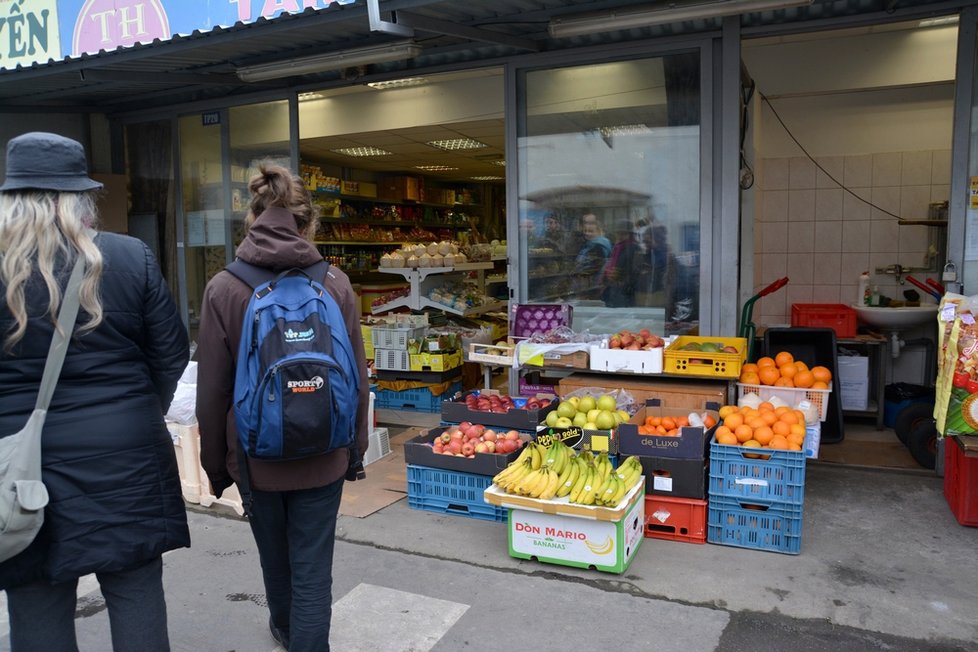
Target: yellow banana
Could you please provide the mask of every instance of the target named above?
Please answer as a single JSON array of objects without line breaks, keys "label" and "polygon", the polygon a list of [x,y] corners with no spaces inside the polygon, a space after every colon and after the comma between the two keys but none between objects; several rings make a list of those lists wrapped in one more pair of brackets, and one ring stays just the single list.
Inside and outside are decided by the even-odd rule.
[{"label": "yellow banana", "polygon": [[544,471],[542,479],[535,488],[536,495],[532,497],[541,498],[546,494],[551,486],[556,484],[557,476],[553,469],[548,468]]},{"label": "yellow banana", "polygon": [[617,485],[615,494],[612,497],[610,501],[609,506],[616,507],[620,502],[624,496],[627,491],[626,485],[624,481],[618,478],[616,478]]},{"label": "yellow banana", "polygon": [[560,484],[564,483],[570,476],[574,465],[569,463],[564,466],[562,471],[559,474]]},{"label": "yellow banana", "polygon": [[578,502],[579,504],[588,505],[594,504],[597,489],[598,473],[596,467],[589,468],[589,478],[581,492]]},{"label": "yellow banana", "polygon": [[549,476],[549,481],[546,487],[540,495],[539,498],[546,500],[549,500],[553,498],[559,485],[559,475],[554,471],[550,471]]},{"label": "yellow banana", "polygon": [[568,496],[576,484],[581,473],[582,465],[574,457],[568,462],[569,474],[563,483],[559,485],[556,494],[557,497],[561,497]]},{"label": "yellow banana", "polygon": [[522,455],[512,462],[504,469],[493,477],[493,482],[499,485],[503,485],[506,479],[518,472],[524,461]]},{"label": "yellow banana", "polygon": [[532,447],[531,453],[532,457],[532,461],[533,469],[538,469],[542,466],[543,462],[543,454],[542,447],[535,442],[531,442],[527,445]]},{"label": "yellow banana", "polygon": [[576,503],[587,481],[590,466],[582,459],[577,463],[580,469],[577,481],[574,484],[568,496],[571,503]]},{"label": "yellow banana", "polygon": [[540,469],[533,469],[519,481],[515,488],[517,493],[525,496],[530,495],[530,491],[540,479],[541,473]]},{"label": "yellow banana", "polygon": [[506,478],[505,484],[502,485],[503,489],[509,493],[516,493],[516,489],[520,483],[532,470],[531,460],[528,458],[515,473]]}]

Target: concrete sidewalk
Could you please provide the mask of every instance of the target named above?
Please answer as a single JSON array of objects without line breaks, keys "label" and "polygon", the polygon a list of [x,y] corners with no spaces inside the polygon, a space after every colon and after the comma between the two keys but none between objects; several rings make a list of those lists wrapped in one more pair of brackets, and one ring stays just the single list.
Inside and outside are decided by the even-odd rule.
[{"label": "concrete sidewalk", "polygon": [[[333,650],[352,650],[435,651],[520,649],[567,650],[614,641],[617,650],[678,649],[695,652],[790,649],[798,652],[827,650],[964,651],[978,648],[978,566],[973,561],[978,542],[978,529],[959,527],[942,498],[941,479],[926,473],[882,472],[811,463],[808,470],[801,555],[786,555],[714,545],[697,545],[646,538],[628,570],[621,576],[509,558],[506,525],[413,510],[402,500],[366,518],[341,517],[335,565]],[[193,547],[165,555],[165,576],[173,650],[265,652],[278,649],[267,634],[267,616],[257,556],[247,523],[224,510],[191,508]],[[82,579],[77,622],[82,652],[109,650],[108,625],[102,600],[93,581]],[[5,610],[0,623],[0,650],[7,650]]]}]

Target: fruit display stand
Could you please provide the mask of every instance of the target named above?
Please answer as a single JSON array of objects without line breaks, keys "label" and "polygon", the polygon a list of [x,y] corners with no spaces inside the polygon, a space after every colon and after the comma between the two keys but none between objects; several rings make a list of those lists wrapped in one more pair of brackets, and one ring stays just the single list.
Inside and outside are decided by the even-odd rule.
[{"label": "fruit display stand", "polygon": [[485,502],[508,510],[508,544],[510,556],[521,559],[534,559],[541,562],[580,568],[592,568],[600,571],[619,574],[626,571],[641,544],[645,525],[644,480],[636,483],[616,508],[570,504],[566,497],[544,500],[509,494],[492,484],[484,492]]}]

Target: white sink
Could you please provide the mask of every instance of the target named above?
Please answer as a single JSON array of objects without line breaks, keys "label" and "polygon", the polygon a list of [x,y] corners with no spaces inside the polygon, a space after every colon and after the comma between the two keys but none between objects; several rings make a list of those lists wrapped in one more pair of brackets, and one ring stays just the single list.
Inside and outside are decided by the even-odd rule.
[{"label": "white sink", "polygon": [[935,322],[938,304],[927,304],[919,306],[891,307],[875,307],[859,305],[850,306],[856,311],[859,321],[871,326],[886,329],[904,329],[913,327],[929,322]]}]

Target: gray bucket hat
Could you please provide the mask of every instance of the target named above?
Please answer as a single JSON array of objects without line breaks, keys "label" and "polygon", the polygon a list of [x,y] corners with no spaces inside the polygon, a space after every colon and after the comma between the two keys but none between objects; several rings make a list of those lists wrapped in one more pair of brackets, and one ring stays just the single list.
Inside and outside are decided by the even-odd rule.
[{"label": "gray bucket hat", "polygon": [[6,158],[6,177],[0,191],[8,191],[26,189],[51,190],[65,192],[80,192],[102,188],[103,184],[89,178],[87,172],[87,162],[84,148],[79,142],[56,134],[43,132],[30,132],[12,139],[7,143]]}]

